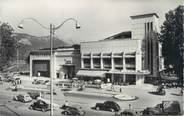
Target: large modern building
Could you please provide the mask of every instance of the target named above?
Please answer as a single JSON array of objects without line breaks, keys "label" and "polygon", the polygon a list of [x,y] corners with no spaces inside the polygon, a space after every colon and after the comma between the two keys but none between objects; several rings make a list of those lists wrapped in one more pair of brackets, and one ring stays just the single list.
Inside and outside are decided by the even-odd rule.
[{"label": "large modern building", "polygon": [[123,32],[112,36],[100,41],[84,42],[81,43],[81,69],[77,72],[77,76],[82,79],[86,80],[101,79],[105,82],[109,81],[116,84],[128,83],[129,84],[140,84],[144,83],[145,79],[153,79],[159,76],[159,70],[161,70],[163,62],[161,59],[161,47],[158,41],[158,34],[157,36],[158,28],[158,16],[155,12],[150,14],[145,14],[141,15],[131,16],[131,31]]},{"label": "large modern building", "polygon": [[[52,69],[54,78],[61,78],[59,79],[70,78],[68,79],[75,77],[76,72],[80,69],[80,45],[66,45],[68,46],[64,46],[56,48],[53,49],[53,64]],[[50,49],[42,49],[38,50],[32,51],[30,53],[30,77],[50,77]]]}]

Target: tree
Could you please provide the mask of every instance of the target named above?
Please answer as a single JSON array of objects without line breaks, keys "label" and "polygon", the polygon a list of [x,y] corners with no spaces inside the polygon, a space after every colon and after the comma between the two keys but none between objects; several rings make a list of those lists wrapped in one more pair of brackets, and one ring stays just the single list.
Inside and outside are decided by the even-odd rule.
[{"label": "tree", "polygon": [[183,31],[184,11],[184,6],[179,6],[174,10],[172,10],[167,13],[166,12],[165,19],[166,19],[161,27],[160,41],[162,44],[162,50],[163,56],[165,61],[164,62],[167,69],[171,69],[172,66],[172,72],[174,71],[175,75],[176,73],[179,78],[180,76],[180,79],[183,79],[183,69],[182,48],[184,40],[183,32],[184,30]]},{"label": "tree", "polygon": [[0,27],[0,44],[1,42],[0,46],[1,44],[0,51],[0,66],[1,70],[5,65],[6,67],[9,63],[9,62],[13,60],[15,55],[16,55],[16,42],[13,36],[13,32],[14,32],[13,28],[7,23],[3,23]]}]

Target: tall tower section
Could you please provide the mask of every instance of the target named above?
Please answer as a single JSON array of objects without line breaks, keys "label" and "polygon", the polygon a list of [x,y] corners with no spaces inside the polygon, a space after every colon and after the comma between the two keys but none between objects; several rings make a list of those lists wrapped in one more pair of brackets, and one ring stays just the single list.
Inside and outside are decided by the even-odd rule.
[{"label": "tall tower section", "polygon": [[149,76],[154,77],[158,77],[159,67],[159,57],[158,34],[157,35],[158,29],[158,18],[159,18],[157,14],[155,13],[151,13],[149,14],[143,14],[139,15],[131,16],[131,25],[132,35],[132,39],[141,39],[142,41],[141,49],[142,55],[142,70],[147,70],[151,73],[150,74]]}]

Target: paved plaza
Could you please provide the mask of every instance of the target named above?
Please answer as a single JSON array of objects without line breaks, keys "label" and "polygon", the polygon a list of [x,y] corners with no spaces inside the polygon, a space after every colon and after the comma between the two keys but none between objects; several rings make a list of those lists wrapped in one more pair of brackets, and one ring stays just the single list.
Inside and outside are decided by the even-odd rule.
[{"label": "paved plaza", "polygon": [[[128,109],[130,104],[131,105],[133,109],[141,111],[147,107],[152,107],[159,103],[163,101],[172,100],[176,100],[183,104],[183,97],[174,95],[172,94],[174,93],[176,94],[180,92],[180,88],[176,88],[166,89],[166,94],[165,96],[153,95],[147,92],[151,91],[154,87],[150,85],[144,85],[142,86],[122,86],[121,85],[122,90],[120,93],[119,88],[120,86],[115,86],[115,90],[113,91],[109,91],[102,89],[85,88],[84,90],[79,92],[75,90],[75,94],[69,94],[65,97],[63,92],[60,87],[54,86],[55,91],[58,95],[54,95],[54,103],[56,103],[61,106],[63,105],[66,100],[69,102],[69,105],[77,105],[82,107],[86,112],[86,116],[112,116],[115,114],[110,112],[104,111],[98,111],[90,109],[98,102],[100,103],[103,102],[107,100],[111,100],[116,102],[120,105],[121,109]],[[38,115],[49,115],[49,112],[44,113],[39,111],[29,110],[28,108],[31,103],[23,103],[15,101],[12,100],[13,96],[22,93],[27,93],[26,88],[28,88],[33,87],[34,89],[43,88],[41,89],[45,89],[49,88],[45,85],[33,85],[32,83],[33,79],[29,79],[29,77],[19,77],[22,78],[22,86],[24,87],[23,91],[21,90],[16,91],[18,92],[14,92],[8,89],[11,85],[11,83],[4,82],[1,86],[1,90],[0,103],[1,105],[5,105],[17,113],[21,116],[26,116],[23,114],[29,115],[33,114]],[[139,98],[138,99],[130,101],[124,101],[111,97],[116,94],[126,94],[132,96],[136,96]],[[61,115],[61,109],[56,109],[54,112],[54,116]],[[44,95],[45,100],[46,99],[50,99],[50,95],[46,94],[48,95]]]}]

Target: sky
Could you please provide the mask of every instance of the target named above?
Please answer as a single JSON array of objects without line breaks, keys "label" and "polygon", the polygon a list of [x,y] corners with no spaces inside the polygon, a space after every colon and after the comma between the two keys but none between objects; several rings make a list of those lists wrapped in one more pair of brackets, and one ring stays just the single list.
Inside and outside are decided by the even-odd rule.
[{"label": "sky", "polygon": [[20,22],[22,20],[26,18],[34,18],[38,20],[41,24],[49,28],[50,22],[56,26],[60,24],[65,20],[69,18],[74,18],[78,21],[82,28],[75,30],[75,22],[71,21],[66,22],[62,27],[55,31],[55,35],[61,39],[70,43],[77,43],[87,41],[95,41],[100,40],[118,33],[125,31],[130,31],[130,16],[135,15],[150,13],[157,13],[159,16],[159,25],[160,27],[165,19],[165,13],[176,8],[179,5],[184,5],[183,0],[0,0],[0,22],[8,22],[14,28],[15,32],[26,33],[37,36],[44,36],[49,35],[49,31],[44,29],[34,22],[29,20],[25,20],[23,24],[25,29],[18,29],[17,26]]}]

